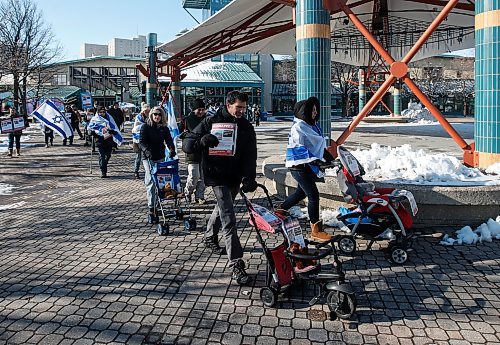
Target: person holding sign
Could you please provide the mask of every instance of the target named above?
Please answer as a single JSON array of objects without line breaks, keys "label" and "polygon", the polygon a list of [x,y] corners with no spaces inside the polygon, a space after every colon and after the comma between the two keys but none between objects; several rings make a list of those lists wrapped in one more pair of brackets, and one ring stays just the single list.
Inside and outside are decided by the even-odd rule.
[{"label": "person holding sign", "polygon": [[[20,156],[20,139],[22,135],[22,131],[24,128],[24,121],[22,126],[16,128],[16,125],[13,125],[13,131],[9,133],[8,153],[6,154],[10,157],[14,156],[13,155],[14,142],[15,142],[16,152],[16,156]],[[24,120],[22,115],[18,114],[15,107],[11,107],[9,111],[10,117],[14,123],[19,123]]]},{"label": "person holding sign", "polygon": [[98,107],[98,117],[97,115],[92,118],[88,126],[92,129],[92,135],[95,139],[96,147],[98,148],[99,156],[99,164],[101,172],[101,178],[107,178],[107,167],[111,156],[112,150],[114,143],[113,139],[113,135],[117,133],[116,131],[108,127],[109,123],[106,119],[106,111],[105,107]]},{"label": "person holding sign", "polygon": [[[143,163],[145,171],[145,182],[147,193],[148,204],[150,215],[155,216],[155,210],[156,192],[151,170],[155,168],[157,163],[165,160],[165,148],[168,147],[169,151],[169,157],[172,158],[176,156],[175,146],[168,127],[166,114],[162,107],[156,106],[151,109],[144,125],[140,126],[139,145],[142,151]],[[155,218],[150,216],[148,219]]]},{"label": "person holding sign", "polygon": [[205,246],[217,254],[222,255],[226,251],[218,245],[218,232],[222,230],[230,266],[233,271],[232,276],[240,286],[251,282],[251,277],[246,273],[243,258],[243,250],[237,234],[236,219],[233,203],[241,185],[244,192],[254,192],[257,186],[256,179],[256,165],[257,155],[256,136],[253,126],[244,116],[247,108],[248,96],[236,90],[228,93],[225,106],[221,107],[213,116],[205,118],[191,133],[187,133],[183,141],[183,151],[188,154],[201,152],[201,162],[205,184],[213,188],[217,203],[208,222],[204,240]]},{"label": "person holding sign", "polygon": [[307,197],[308,201],[308,213],[311,226],[311,237],[315,240],[324,241],[328,241],[333,237],[323,231],[323,225],[319,218],[319,192],[315,182],[324,182],[324,175],[321,168],[322,165],[331,163],[333,158],[326,149],[325,139],[323,138],[321,129],[317,123],[319,119],[319,111],[320,107],[319,100],[315,97],[311,97],[307,99],[297,102],[294,108],[295,119],[290,131],[286,154],[286,165],[289,169],[293,178],[297,181],[298,186],[294,194],[289,195],[287,199],[279,206],[277,212],[285,214],[288,209],[297,204],[302,200]]}]

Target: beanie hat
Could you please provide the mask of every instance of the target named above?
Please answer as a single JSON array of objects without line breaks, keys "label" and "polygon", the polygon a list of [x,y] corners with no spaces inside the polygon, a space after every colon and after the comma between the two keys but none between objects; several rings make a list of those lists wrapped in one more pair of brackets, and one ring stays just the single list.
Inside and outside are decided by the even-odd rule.
[{"label": "beanie hat", "polygon": [[199,98],[197,100],[196,98],[192,104],[192,108],[193,110],[201,108],[205,109],[205,104],[203,100]]}]

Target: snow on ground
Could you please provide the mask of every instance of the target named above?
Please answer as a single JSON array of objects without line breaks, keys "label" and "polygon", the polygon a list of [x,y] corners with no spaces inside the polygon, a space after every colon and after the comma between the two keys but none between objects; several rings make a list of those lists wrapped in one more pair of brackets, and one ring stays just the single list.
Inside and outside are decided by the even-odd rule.
[{"label": "snow on ground", "polygon": [[3,183],[0,183],[0,195],[8,195],[12,194],[13,190],[15,187],[12,185],[7,184]]},{"label": "snow on ground", "polygon": [[30,127],[24,129],[23,132],[24,133],[34,133],[41,132],[41,124],[38,122],[34,122],[36,123],[30,123]]},{"label": "snow on ground", "polygon": [[420,124],[426,124],[433,123],[437,122],[429,110],[418,103],[414,103],[410,102],[407,109],[406,109],[401,112],[401,116],[409,118],[412,122],[416,122]]},{"label": "snow on ground", "polygon": [[470,226],[466,226],[456,232],[456,238],[453,238],[448,235],[444,235],[439,244],[448,246],[455,245],[469,245],[479,243],[488,242],[492,242],[493,239],[500,239],[500,215],[494,220],[490,218],[487,222],[480,225],[477,229],[473,230]]},{"label": "snow on ground", "polygon": [[23,206],[27,203],[23,201],[15,203],[6,205],[0,205],[0,211],[5,210],[13,209],[22,207]]},{"label": "snow on ground", "polygon": [[485,172],[488,174],[500,175],[500,162],[498,162],[491,165],[487,168],[486,168]]},{"label": "snow on ground", "polygon": [[[395,183],[449,186],[478,185],[500,185],[500,175],[484,175],[479,169],[466,167],[456,158],[442,153],[432,154],[428,154],[423,150],[412,150],[411,146],[407,144],[399,147],[382,146],[374,142],[369,150],[358,150],[351,152],[358,160],[363,167],[366,173],[364,179],[372,181],[381,181]],[[335,169],[327,169],[326,176],[335,176]]]},{"label": "snow on ground", "polygon": [[[8,148],[8,136],[0,136],[0,154],[7,152]],[[21,149],[24,148],[29,147],[33,147],[36,145],[34,144],[22,144],[29,141],[32,139],[31,136],[27,135],[22,135],[21,138]]]}]

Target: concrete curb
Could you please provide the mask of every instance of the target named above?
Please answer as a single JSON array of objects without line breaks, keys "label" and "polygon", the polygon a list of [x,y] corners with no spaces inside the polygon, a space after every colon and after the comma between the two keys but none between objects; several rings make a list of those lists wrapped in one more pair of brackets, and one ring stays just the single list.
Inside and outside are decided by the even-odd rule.
[{"label": "concrete curb", "polygon": [[[462,226],[469,225],[473,227],[477,226],[491,218],[495,219],[500,213],[500,186],[468,186],[460,187],[401,184],[392,184],[375,182],[376,187],[384,187],[404,189],[411,191],[416,199],[419,208],[419,212],[415,218],[415,227],[444,226]],[[265,159],[262,165],[262,172],[268,178],[267,187],[282,197],[285,197],[294,191],[297,185],[295,181],[282,162],[275,158]],[[335,208],[346,205],[341,194],[335,177],[325,177],[325,183],[317,183],[320,194],[320,203],[322,207]]]}]

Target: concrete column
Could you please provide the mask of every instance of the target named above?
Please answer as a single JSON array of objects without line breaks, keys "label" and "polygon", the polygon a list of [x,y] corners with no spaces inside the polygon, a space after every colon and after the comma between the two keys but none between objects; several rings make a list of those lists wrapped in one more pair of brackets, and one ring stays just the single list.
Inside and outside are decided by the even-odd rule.
[{"label": "concrete column", "polygon": [[157,51],[156,53],[157,37],[157,33],[149,33],[147,36],[147,40],[148,44],[147,48],[148,54],[149,76],[146,85],[146,103],[152,107],[157,105],[157,97],[158,91],[157,86],[156,63]]},{"label": "concrete column", "polygon": [[401,87],[399,82],[396,82],[393,87],[393,116],[401,116],[401,101],[400,92],[401,94],[400,87]]},{"label": "concrete column", "polygon": [[500,161],[500,0],[477,0],[475,3],[475,101],[475,148],[478,154],[478,163],[480,168],[485,168],[492,164]]},{"label": "concrete column", "polygon": [[321,105],[319,123],[323,132],[323,136],[331,138],[331,46],[330,19],[329,12],[323,8],[323,0],[296,0],[296,41],[297,63],[297,101],[303,100],[315,95],[319,100]]},{"label": "concrete column", "polygon": [[365,80],[365,70],[361,68],[360,67],[358,74],[358,78],[359,82],[358,87],[358,114],[362,110],[366,103],[366,99]]}]

